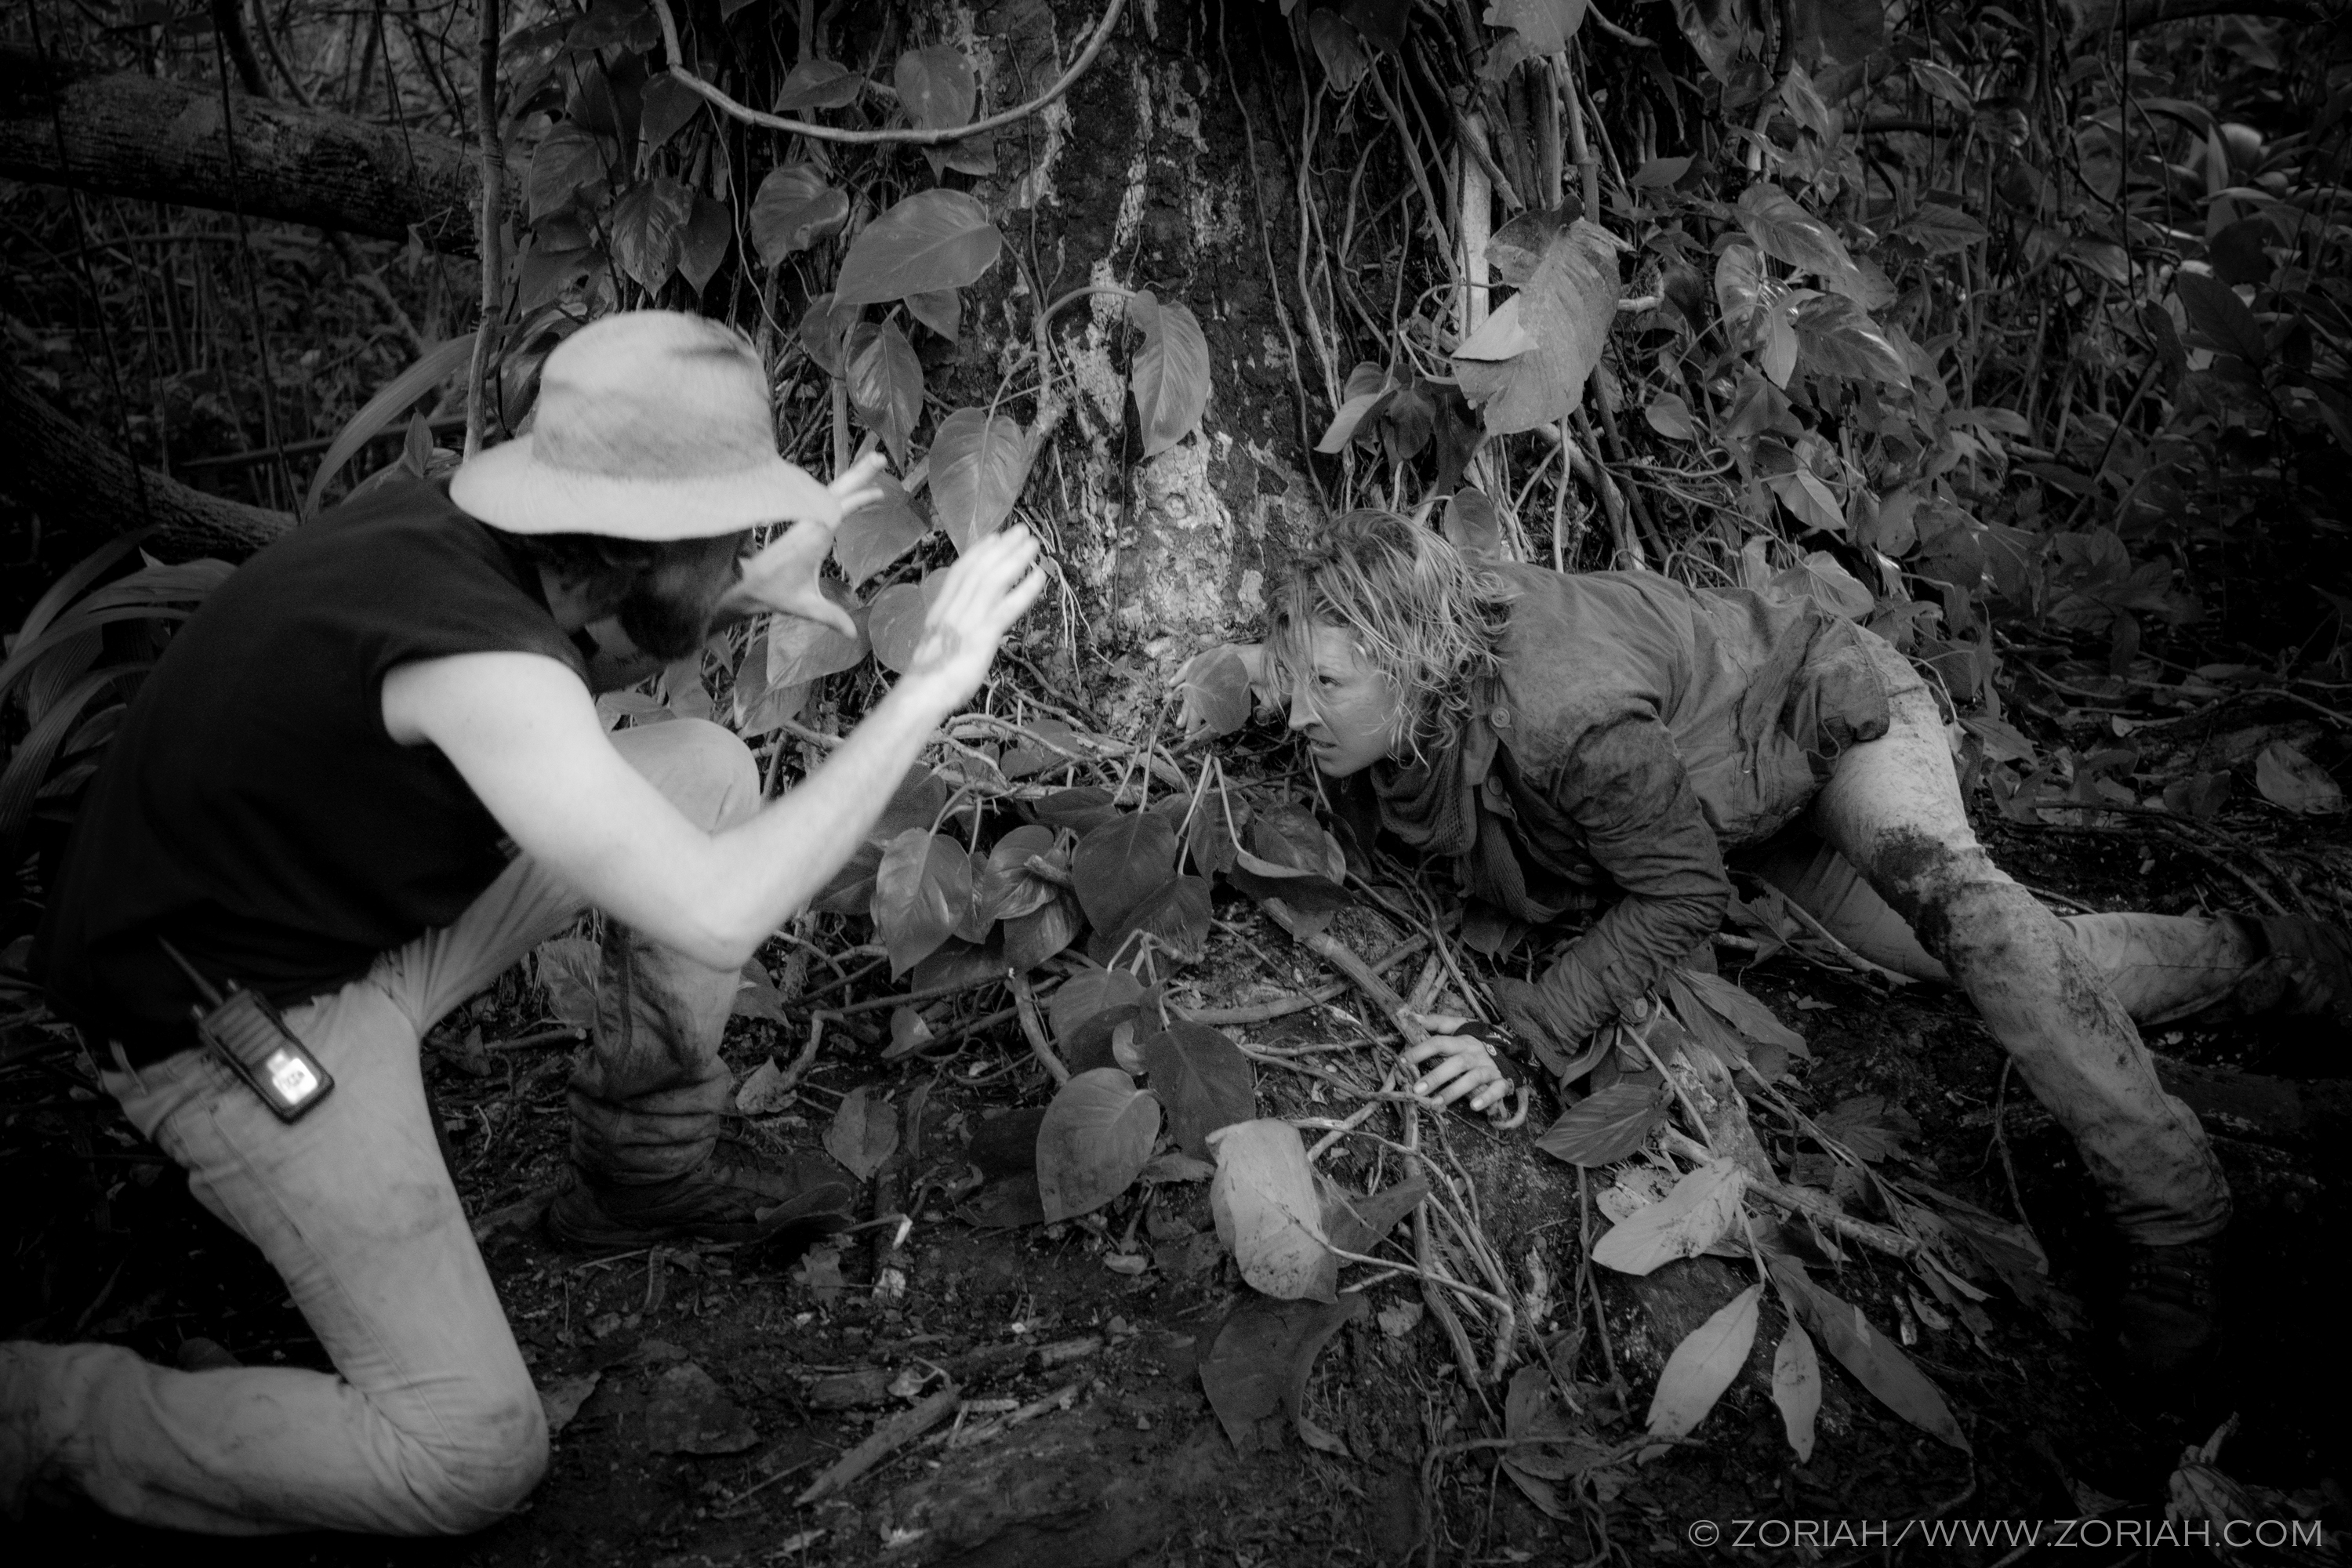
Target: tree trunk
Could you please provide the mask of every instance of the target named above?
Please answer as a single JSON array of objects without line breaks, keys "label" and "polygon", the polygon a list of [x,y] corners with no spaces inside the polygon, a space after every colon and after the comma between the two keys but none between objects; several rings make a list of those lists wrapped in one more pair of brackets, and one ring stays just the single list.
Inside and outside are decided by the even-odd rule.
[{"label": "tree trunk", "polygon": [[9,495],[38,514],[42,526],[40,556],[44,566],[60,565],[89,552],[131,528],[154,522],[160,531],[150,547],[158,554],[176,561],[207,554],[238,561],[294,526],[293,517],[204,493],[152,470],[139,468],[95,434],[56,412],[28,389],[14,368],[0,372],[0,449],[15,455],[1,480]]},{"label": "tree trunk", "polygon": [[387,239],[416,237],[436,249],[462,256],[475,253],[481,181],[474,151],[454,139],[373,125],[352,118],[230,92],[225,103],[218,87],[160,80],[134,73],[75,78],[69,67],[44,63],[22,49],[0,50],[0,177],[71,185],[92,194],[137,197],[308,224]]}]

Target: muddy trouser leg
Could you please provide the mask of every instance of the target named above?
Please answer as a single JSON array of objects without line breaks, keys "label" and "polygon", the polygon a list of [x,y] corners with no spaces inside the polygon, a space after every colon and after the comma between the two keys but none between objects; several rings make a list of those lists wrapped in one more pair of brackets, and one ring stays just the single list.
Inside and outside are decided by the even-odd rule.
[{"label": "muddy trouser leg", "polygon": [[[104,1080],[131,1120],[189,1173],[191,1192],[267,1256],[335,1365],[335,1374],[270,1366],[182,1373],[105,1344],[0,1344],[0,1509],[11,1505],[37,1474],[121,1517],[168,1528],[236,1535],[323,1528],[408,1535],[477,1531],[511,1512],[542,1476],[549,1457],[543,1413],[434,1137],[424,1097],[418,1041],[437,1019],[578,914],[581,898],[528,859],[516,861],[457,921],[383,957],[364,979],[288,1013],[289,1021],[336,1079],[336,1089],[299,1122],[284,1125],[213,1057],[194,1050]],[[676,1135],[673,1163],[708,1151],[725,1087],[715,1047],[735,979],[630,942],[617,958],[636,1005],[604,1020],[584,1078],[607,1097],[590,1105],[646,1144],[656,1131]],[[701,825],[719,826],[756,807],[757,776],[740,743],[715,726],[680,721],[615,735],[620,751]],[[654,1102],[650,1113],[633,1109],[631,1087]]]},{"label": "muddy trouser leg", "polygon": [[[1812,822],[1821,838],[1855,867],[1916,936],[1915,951],[1968,994],[2041,1102],[2072,1133],[2118,1228],[2135,1243],[2169,1245],[2212,1237],[2228,1224],[2230,1201],[2224,1178],[2192,1111],[2163,1090],[2125,1004],[2093,951],[2102,942],[2110,963],[2138,946],[2162,956],[2165,950],[2133,928],[2109,923],[2082,933],[1996,868],[1976,839],[1963,808],[1939,713],[1931,696],[1914,679],[1895,683],[1889,733],[1845,752],[1814,805]],[[1855,931],[1885,953],[1884,937]]]},{"label": "muddy trouser leg", "polygon": [[[2240,984],[2262,963],[2263,943],[2231,916],[2171,916],[2143,912],[2100,912],[2061,917],[2095,969],[2105,976],[2109,990],[2137,1026],[2162,1025],[2198,1016],[2216,1019],[2243,1001]],[[1806,823],[1734,862],[1772,886],[1862,957],[1910,978],[1942,984],[1951,981],[1943,965],[1926,951],[1907,922],[1870,885],[1854,867]]]}]

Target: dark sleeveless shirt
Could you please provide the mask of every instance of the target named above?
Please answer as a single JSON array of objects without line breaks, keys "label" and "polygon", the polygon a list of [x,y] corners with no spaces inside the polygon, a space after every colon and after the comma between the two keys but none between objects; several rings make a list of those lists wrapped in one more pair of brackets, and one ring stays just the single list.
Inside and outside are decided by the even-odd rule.
[{"label": "dark sleeveless shirt", "polygon": [[382,723],[381,681],[396,665],[467,653],[522,650],[558,658],[586,679],[583,659],[546,608],[535,573],[482,525],[452,505],[442,483],[416,481],[386,488],[344,504],[264,548],[227,579],[174,637],[136,696],[80,809],[53,893],[35,961],[61,1012],[89,1030],[121,1039],[132,1062],[156,1059],[196,1043],[186,1018],[196,994],[155,940],[166,936],[209,979],[233,978],[288,1006],[338,989],[366,972],[377,956],[456,918],[505,867],[502,830],[437,748],[397,744]]}]

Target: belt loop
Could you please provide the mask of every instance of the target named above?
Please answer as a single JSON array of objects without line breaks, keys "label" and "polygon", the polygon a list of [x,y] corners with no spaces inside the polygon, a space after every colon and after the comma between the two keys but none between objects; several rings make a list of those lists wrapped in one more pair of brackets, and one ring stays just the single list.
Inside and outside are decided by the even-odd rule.
[{"label": "belt loop", "polygon": [[109,1036],[107,1039],[108,1050],[118,1070],[130,1077],[140,1092],[146,1092],[147,1087],[138,1068],[129,1060],[124,1044],[120,1038]]}]

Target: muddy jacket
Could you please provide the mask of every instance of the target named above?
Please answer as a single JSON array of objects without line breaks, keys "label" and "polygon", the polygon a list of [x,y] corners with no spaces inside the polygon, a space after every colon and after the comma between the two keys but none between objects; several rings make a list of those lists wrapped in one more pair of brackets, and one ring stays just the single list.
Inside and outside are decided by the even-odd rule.
[{"label": "muddy jacket", "polygon": [[1503,1001],[1523,1036],[1570,1047],[1652,986],[1717,930],[1729,896],[1723,853],[1769,837],[1806,807],[1843,748],[1886,732],[1887,692],[1863,644],[1870,634],[1813,605],[1738,590],[1694,591],[1650,572],[1563,574],[1535,566],[1504,568],[1514,593],[1496,679],[1481,691],[1460,745],[1419,767],[1374,769],[1368,778],[1383,826],[1430,852],[1453,856],[1465,892],[1513,918],[1538,923],[1622,894],[1537,985],[1505,982]]}]

